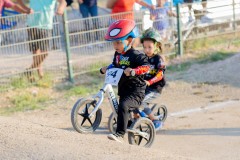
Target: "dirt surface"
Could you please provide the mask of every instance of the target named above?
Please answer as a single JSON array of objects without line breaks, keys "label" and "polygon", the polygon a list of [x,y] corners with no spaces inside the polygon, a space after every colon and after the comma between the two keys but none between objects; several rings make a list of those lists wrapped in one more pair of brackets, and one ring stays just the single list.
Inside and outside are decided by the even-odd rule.
[{"label": "dirt surface", "polygon": [[21,113],[17,113],[8,117],[0,116],[0,159],[92,159],[144,159],[155,160],[159,159],[176,160],[216,160],[220,159],[227,160],[240,160],[240,76],[239,72],[240,66],[240,54],[236,54],[228,59],[207,64],[198,64],[194,65],[187,71],[176,73],[168,73],[168,83],[161,97],[158,101],[168,107],[169,115],[162,130],[158,131],[154,144],[151,148],[145,148],[129,145],[126,138],[126,142],[122,144],[106,139],[109,132],[107,128],[107,121],[111,111],[106,98],[104,101],[104,105],[102,106],[103,114],[101,125],[95,133],[91,134],[80,134],[73,130],[70,119],[71,108],[79,97],[72,97],[68,99],[61,99],[43,110],[38,110]]}]

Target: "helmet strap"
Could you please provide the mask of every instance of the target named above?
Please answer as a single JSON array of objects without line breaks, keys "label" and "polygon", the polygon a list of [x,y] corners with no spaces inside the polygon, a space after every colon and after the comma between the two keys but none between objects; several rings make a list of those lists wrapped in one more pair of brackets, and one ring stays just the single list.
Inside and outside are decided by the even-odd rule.
[{"label": "helmet strap", "polygon": [[132,40],[129,44],[130,45],[126,45],[126,44],[123,39],[122,42],[124,46],[124,51],[121,53],[125,54],[128,49],[131,48],[132,45],[135,39],[133,37]]},{"label": "helmet strap", "polygon": [[160,47],[158,42],[155,42],[154,45],[154,54],[156,54],[161,52],[161,47],[160,49],[161,45]]}]

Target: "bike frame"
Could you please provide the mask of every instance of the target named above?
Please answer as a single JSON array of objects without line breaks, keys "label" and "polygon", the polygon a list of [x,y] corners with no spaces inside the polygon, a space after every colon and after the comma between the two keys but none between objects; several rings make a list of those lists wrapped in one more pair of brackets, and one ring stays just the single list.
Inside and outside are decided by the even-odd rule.
[{"label": "bike frame", "polygon": [[111,107],[113,112],[114,116],[117,117],[118,106],[118,102],[114,92],[113,88],[111,84],[104,84],[104,85],[97,94],[92,97],[94,99],[99,99],[98,103],[97,103],[95,108],[94,109],[90,114],[89,117],[93,116],[96,112],[102,103],[104,98],[104,94],[107,93],[107,96]]}]

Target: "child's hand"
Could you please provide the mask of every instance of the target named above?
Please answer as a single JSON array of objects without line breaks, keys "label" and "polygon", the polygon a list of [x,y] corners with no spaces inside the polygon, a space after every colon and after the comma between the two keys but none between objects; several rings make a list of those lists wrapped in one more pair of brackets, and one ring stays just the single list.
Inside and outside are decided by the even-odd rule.
[{"label": "child's hand", "polygon": [[150,83],[149,82],[145,80],[146,85],[149,86],[150,86]]},{"label": "child's hand", "polygon": [[103,67],[102,66],[101,71],[104,75],[105,74],[107,69],[107,66]]},{"label": "child's hand", "polygon": [[130,76],[130,71],[131,73],[132,68],[126,68],[124,71],[124,72],[126,76]]}]

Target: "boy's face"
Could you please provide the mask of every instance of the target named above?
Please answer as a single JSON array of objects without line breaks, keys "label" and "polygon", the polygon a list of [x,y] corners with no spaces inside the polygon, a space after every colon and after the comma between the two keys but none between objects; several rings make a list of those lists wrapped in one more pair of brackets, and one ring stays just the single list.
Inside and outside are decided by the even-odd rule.
[{"label": "boy's face", "polygon": [[113,46],[114,48],[117,52],[122,54],[123,52],[124,54],[124,42],[126,46],[128,46],[130,42],[128,38],[127,40],[123,40],[113,41]]},{"label": "boy's face", "polygon": [[154,42],[150,40],[144,40],[143,45],[144,52],[148,57],[152,57],[154,54],[155,49]]}]

